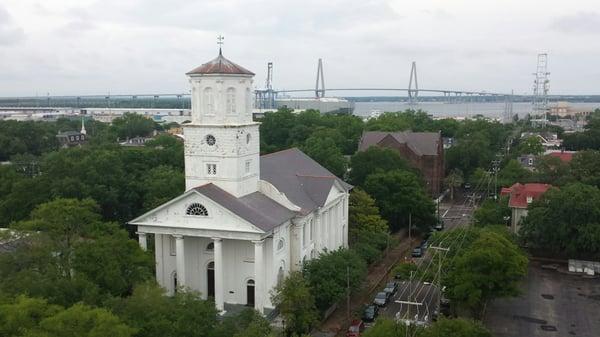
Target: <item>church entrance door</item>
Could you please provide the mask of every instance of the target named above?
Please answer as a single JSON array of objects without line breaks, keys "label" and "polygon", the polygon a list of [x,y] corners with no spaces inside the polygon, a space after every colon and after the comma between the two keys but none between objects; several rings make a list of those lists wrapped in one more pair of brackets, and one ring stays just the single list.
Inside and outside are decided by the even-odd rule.
[{"label": "church entrance door", "polygon": [[209,298],[213,298],[214,300],[215,295],[215,291],[214,266],[214,262],[210,262],[207,267],[207,297]]},{"label": "church entrance door", "polygon": [[247,285],[247,306],[252,307],[254,307],[255,303],[255,287],[254,280],[248,280]]}]

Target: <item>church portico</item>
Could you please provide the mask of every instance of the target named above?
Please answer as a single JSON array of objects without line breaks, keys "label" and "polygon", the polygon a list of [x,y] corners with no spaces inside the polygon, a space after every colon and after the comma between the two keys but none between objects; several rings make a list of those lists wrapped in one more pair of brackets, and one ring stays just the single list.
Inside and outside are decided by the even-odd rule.
[{"label": "church portico", "polygon": [[[212,298],[218,311],[242,305],[253,307],[261,313],[273,308],[269,294],[290,271],[301,270],[302,262],[318,257],[319,253],[347,246],[347,205],[350,186],[296,148],[260,156],[259,123],[252,121],[251,105],[253,73],[229,61],[220,52],[218,57],[187,73],[192,87],[192,121],[183,125],[186,189],[184,193],[129,222],[136,227],[141,249],[153,248],[156,262],[156,280],[171,295],[181,288],[199,291],[204,299]],[[154,247],[148,247],[149,234],[154,236]]]}]

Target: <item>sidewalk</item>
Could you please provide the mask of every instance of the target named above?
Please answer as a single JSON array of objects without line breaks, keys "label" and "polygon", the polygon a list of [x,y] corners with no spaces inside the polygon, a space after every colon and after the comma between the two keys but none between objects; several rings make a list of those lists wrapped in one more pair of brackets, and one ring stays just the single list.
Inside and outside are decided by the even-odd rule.
[{"label": "sidewalk", "polygon": [[[383,282],[387,281],[387,276],[393,267],[399,262],[403,260],[409,250],[409,244],[406,231],[401,231],[392,236],[399,241],[398,245],[390,249],[386,255],[377,263],[369,267],[368,274],[363,287],[359,293],[352,293],[350,306],[351,312],[351,319],[360,315],[359,310],[366,304],[371,302],[375,292],[382,286]],[[344,300],[339,306],[319,328],[319,333],[312,336],[344,336],[348,323],[346,317],[347,308]],[[413,238],[413,242],[417,242],[417,238]]]}]

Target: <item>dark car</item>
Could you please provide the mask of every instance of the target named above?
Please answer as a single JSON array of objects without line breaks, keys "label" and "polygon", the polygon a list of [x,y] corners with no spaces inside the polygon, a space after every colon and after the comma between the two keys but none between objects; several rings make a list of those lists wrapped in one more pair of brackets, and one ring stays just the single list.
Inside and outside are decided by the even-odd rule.
[{"label": "dark car", "polygon": [[359,320],[353,320],[347,331],[346,336],[349,337],[359,337],[361,334],[365,329],[365,325],[363,321]]},{"label": "dark car", "polygon": [[424,251],[425,250],[429,247],[429,243],[428,240],[424,240],[420,243],[422,244],[420,245],[422,250]]},{"label": "dark car", "polygon": [[385,306],[388,302],[390,297],[390,294],[382,291],[382,292],[377,293],[372,303],[378,306],[381,307]]},{"label": "dark car", "polygon": [[391,295],[395,294],[398,289],[398,283],[396,282],[388,282],[385,287],[384,290],[384,292],[388,293]]},{"label": "dark car", "polygon": [[378,315],[379,307],[376,305],[370,305],[365,308],[365,309],[363,313],[362,320],[365,322],[374,322]]},{"label": "dark car", "polygon": [[412,254],[412,257],[418,258],[422,257],[423,253],[423,249],[420,247],[415,247],[412,251],[411,256]]},{"label": "dark car", "polygon": [[444,221],[443,219],[439,219],[439,220],[435,226],[434,229],[438,231],[440,231],[444,229]]}]

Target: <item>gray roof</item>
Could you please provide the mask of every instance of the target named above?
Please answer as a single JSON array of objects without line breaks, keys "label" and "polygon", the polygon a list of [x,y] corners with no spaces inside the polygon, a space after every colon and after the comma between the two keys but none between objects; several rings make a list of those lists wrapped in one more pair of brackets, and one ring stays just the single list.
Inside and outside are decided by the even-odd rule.
[{"label": "gray roof", "polygon": [[367,149],[371,146],[377,145],[380,142],[388,135],[394,138],[398,143],[405,144],[417,155],[438,155],[438,143],[440,140],[440,133],[436,132],[408,132],[410,131],[394,132],[368,131],[363,133],[359,145],[359,151],[363,151]]},{"label": "gray roof", "polygon": [[291,219],[295,216],[295,212],[288,209],[259,192],[255,192],[242,197],[238,198],[211,183],[194,188],[196,191],[229,210],[243,219],[251,223],[262,230],[267,232]]},{"label": "gray roof", "polygon": [[301,214],[307,214],[319,207],[323,206],[335,181],[338,181],[344,189],[349,190],[353,187],[340,179],[297,148],[293,148],[261,156],[260,161],[260,178],[272,184],[292,202],[301,208]]},{"label": "gray roof", "polygon": [[81,135],[81,132],[77,131],[65,131],[63,132],[59,132],[57,135],[57,137],[65,136],[70,136]]}]

